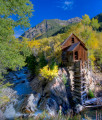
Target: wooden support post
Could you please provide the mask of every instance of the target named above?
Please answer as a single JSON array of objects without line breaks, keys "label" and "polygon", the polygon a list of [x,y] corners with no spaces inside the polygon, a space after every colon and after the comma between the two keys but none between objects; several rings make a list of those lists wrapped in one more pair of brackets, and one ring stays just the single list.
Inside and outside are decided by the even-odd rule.
[{"label": "wooden support post", "polygon": [[96,120],[97,120],[97,109],[96,111]]}]

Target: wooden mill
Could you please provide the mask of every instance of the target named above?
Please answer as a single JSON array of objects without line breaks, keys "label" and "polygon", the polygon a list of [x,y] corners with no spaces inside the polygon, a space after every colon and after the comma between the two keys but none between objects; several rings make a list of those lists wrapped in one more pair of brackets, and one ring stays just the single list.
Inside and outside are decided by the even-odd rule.
[{"label": "wooden mill", "polygon": [[85,102],[87,94],[86,95],[87,90],[87,86],[86,84],[87,78],[86,80],[87,68],[87,49],[85,45],[76,35],[72,33],[61,45],[62,45],[62,61],[65,66],[67,66],[69,71],[73,72],[73,78],[71,78],[71,82],[72,90],[73,98],[79,102],[79,103],[83,104]]}]

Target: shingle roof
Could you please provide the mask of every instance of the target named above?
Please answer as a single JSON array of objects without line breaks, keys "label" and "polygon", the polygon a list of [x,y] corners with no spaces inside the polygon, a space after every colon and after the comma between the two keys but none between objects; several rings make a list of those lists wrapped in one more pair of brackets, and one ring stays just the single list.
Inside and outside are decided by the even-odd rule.
[{"label": "shingle roof", "polygon": [[77,43],[75,43],[68,48],[67,51],[72,51],[81,43],[79,42]]}]

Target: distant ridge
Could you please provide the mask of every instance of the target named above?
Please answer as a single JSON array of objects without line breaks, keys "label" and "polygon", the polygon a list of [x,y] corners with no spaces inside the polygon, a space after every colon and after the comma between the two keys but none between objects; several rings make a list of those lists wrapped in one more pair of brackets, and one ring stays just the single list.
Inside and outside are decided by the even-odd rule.
[{"label": "distant ridge", "polygon": [[77,17],[67,20],[54,19],[44,20],[40,23],[34,27],[31,28],[21,35],[22,36],[18,38],[22,39],[20,38],[23,37],[29,38],[30,40],[34,38],[37,39],[44,38],[45,37],[49,37],[53,35],[55,34],[53,33],[55,33],[64,27],[74,23],[77,23],[81,21],[81,18]]}]

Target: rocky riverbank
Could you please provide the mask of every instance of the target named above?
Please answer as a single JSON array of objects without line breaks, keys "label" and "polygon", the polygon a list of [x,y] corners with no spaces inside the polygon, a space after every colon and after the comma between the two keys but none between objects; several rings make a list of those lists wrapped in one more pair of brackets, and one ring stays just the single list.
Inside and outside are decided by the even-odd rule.
[{"label": "rocky riverbank", "polygon": [[[68,112],[70,107],[69,101],[67,97],[68,95],[66,89],[66,87],[62,79],[62,74],[66,74],[66,78],[68,78],[67,73],[61,72],[64,71],[60,69],[58,77],[51,81],[47,81],[43,79],[44,80],[39,80],[39,77],[35,77],[30,83],[30,85],[29,84],[29,82],[27,78],[29,74],[29,72],[26,67],[24,69],[14,72],[15,71],[11,71],[5,78],[13,84],[12,86],[8,88],[3,90],[5,92],[2,92],[3,96],[7,96],[9,99],[9,101],[7,101],[1,105],[1,109],[4,114],[5,117],[9,119],[11,118],[33,114],[34,117],[36,113],[38,114],[39,112],[36,112],[40,110],[41,111],[40,113],[44,112],[42,111],[47,111],[48,114],[53,116],[57,114],[60,109],[64,114]],[[4,108],[2,107],[4,104]]]},{"label": "rocky riverbank", "polygon": [[[41,80],[41,76],[40,75],[33,78],[32,81],[30,78],[30,84],[28,77],[30,74],[27,68],[26,67],[21,70],[15,72],[13,71],[10,72],[5,78],[10,81],[13,85],[10,87],[3,89],[2,90],[2,95],[0,92],[0,96],[2,99],[0,98],[0,103],[1,101],[0,108],[0,119],[10,119],[22,117],[29,117],[33,116],[34,118],[38,116],[39,115],[43,114],[43,112],[47,112],[47,116],[54,116],[58,114],[60,110],[63,114],[68,114],[74,110],[74,112],[78,113],[84,109],[85,107],[72,101],[70,83],[70,77],[66,68],[60,68],[58,74],[58,76],[51,81],[48,81],[43,78]],[[101,98],[96,100],[96,98],[94,98],[94,99],[86,101],[85,106],[94,105],[99,105],[102,103],[102,99]],[[39,78],[40,76],[40,80]]]}]

